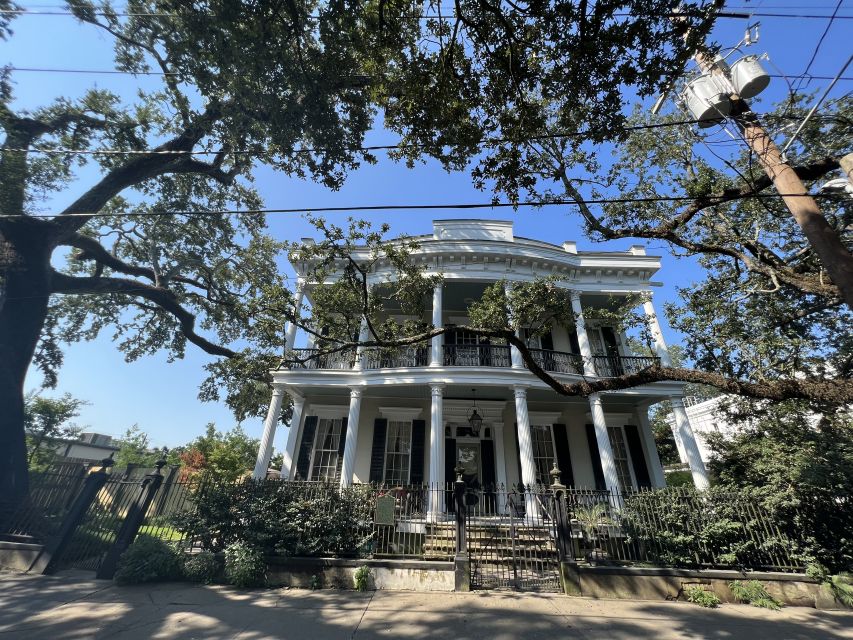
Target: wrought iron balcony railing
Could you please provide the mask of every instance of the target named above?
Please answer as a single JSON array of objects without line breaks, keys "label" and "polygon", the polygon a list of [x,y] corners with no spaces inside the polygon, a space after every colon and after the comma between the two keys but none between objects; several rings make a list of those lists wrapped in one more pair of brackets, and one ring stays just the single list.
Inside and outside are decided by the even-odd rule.
[{"label": "wrought iron balcony railing", "polygon": [[[443,366],[480,367],[512,367],[510,347],[506,345],[443,345]],[[366,349],[363,354],[364,369],[371,369],[425,367],[429,365],[430,348],[427,344],[395,349]],[[349,351],[321,354],[319,349],[295,349],[291,352],[294,359],[304,361],[299,363],[291,363],[290,368],[320,370],[343,370],[353,368],[356,357],[355,352]],[[598,377],[612,377],[636,373],[659,362],[659,358],[642,356],[593,356],[593,363]],[[531,356],[547,372],[582,375],[584,371],[583,357],[578,354],[542,349],[531,349]]]}]

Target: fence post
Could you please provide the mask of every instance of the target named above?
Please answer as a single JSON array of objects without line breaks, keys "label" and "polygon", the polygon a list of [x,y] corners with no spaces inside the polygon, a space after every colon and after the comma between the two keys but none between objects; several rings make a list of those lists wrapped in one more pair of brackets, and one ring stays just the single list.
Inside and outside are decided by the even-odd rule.
[{"label": "fence post", "polygon": [[551,488],[553,493],[555,525],[557,537],[557,544],[561,583],[565,594],[578,596],[582,594],[580,582],[580,577],[574,551],[573,539],[566,498],[566,486],[560,482],[561,472],[555,459],[550,474],[552,478]]},{"label": "fence post", "polygon": [[455,567],[455,591],[470,591],[470,558],[468,553],[466,523],[467,507],[465,503],[465,495],[466,485],[462,477],[463,469],[460,465],[455,468],[456,480],[454,484],[454,495],[456,523],[455,532],[456,544]]},{"label": "fence post", "polygon": [[108,475],[107,469],[113,465],[112,454],[101,462],[101,469],[93,472],[86,476],[83,482],[83,486],[71,505],[57,533],[48,539],[28,571],[37,574],[48,574],[55,570],[55,561],[61,558],[72,538],[77,528],[82,522],[90,506],[106,482]]},{"label": "fence post", "polygon": [[161,470],[165,463],[165,459],[159,459],[156,464],[156,472],[148,474],[141,480],[139,493],[135,501],[131,504],[126,517],[120,528],[116,538],[100,565],[96,575],[97,579],[111,579],[114,575],[120,557],[135,539],[138,532],[143,523],[147,512],[163,480]]}]

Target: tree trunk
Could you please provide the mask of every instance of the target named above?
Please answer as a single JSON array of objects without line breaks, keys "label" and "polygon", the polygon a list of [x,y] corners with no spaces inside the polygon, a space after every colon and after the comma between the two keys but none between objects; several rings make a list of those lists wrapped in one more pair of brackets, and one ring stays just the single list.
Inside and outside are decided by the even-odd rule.
[{"label": "tree trunk", "polygon": [[24,387],[26,375],[47,315],[51,272],[50,259],[51,249],[43,234],[34,234],[27,224],[14,225],[6,223],[0,231],[0,334],[0,524],[26,496],[28,489],[28,478],[24,426]]}]

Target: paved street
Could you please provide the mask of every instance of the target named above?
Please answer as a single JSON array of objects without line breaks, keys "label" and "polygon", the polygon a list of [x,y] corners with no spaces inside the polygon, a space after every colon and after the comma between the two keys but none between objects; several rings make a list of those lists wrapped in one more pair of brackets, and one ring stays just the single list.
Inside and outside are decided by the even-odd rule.
[{"label": "paved street", "polygon": [[34,577],[0,573],[0,638],[50,639],[83,638],[155,638],[322,639],[425,638],[495,640],[578,638],[740,638],[781,640],[799,638],[853,638],[853,612],[826,612],[793,607],[774,612],[746,606],[725,605],[713,611],[686,603],[597,600],[550,595],[480,592],[464,594],[393,592],[360,593],[351,591],[279,589],[243,591],[221,586],[207,587],[175,583],[136,587],[118,587],[110,582],[71,577]]}]

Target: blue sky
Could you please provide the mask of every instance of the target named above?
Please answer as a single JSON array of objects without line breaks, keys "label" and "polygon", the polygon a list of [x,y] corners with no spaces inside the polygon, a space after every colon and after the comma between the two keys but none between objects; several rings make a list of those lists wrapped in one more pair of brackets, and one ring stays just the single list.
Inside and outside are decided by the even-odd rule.
[{"label": "blue sky", "polygon": [[[58,389],[47,394],[67,392],[90,403],[76,422],[98,432],[119,435],[135,422],[151,436],[152,444],[172,446],[187,442],[202,432],[207,422],[214,421],[221,430],[236,424],[225,405],[199,402],[196,395],[209,357],[190,346],[184,360],[168,364],[163,353],[127,365],[105,332],[97,341],[68,346]],[[490,196],[474,189],[466,173],[447,174],[433,161],[410,169],[380,157],[380,163],[352,172],[343,188],[334,193],[319,185],[290,178],[263,168],[257,172],[257,185],[268,207],[307,207],[487,201]],[[20,67],[82,69],[111,69],[112,43],[102,32],[78,24],[71,16],[32,16],[15,19],[13,38],[0,44],[0,63]],[[94,85],[131,97],[137,88],[151,88],[157,80],[119,75],[96,75],[15,71],[14,76],[17,107],[34,108],[48,103],[58,96],[75,97]],[[785,74],[802,74],[829,19],[788,19],[761,16],[761,40],[749,53],[768,53],[773,64]],[[478,210],[477,217],[513,220],[517,235],[555,242],[576,239],[580,249],[627,249],[632,240],[593,244],[584,237],[572,210],[553,207],[542,210]],[[849,54],[853,20],[839,20],[832,25],[811,67],[812,75],[835,76]],[[702,275],[692,260],[673,257],[661,243],[650,243],[649,252],[664,255],[663,266],[656,279],[666,284],[656,292],[656,305],[675,298],[675,286],[687,286]],[[362,216],[370,221],[390,221],[394,232],[416,234],[431,232],[431,218],[471,217],[471,212],[447,210],[424,213],[392,212]],[[837,4],[830,0],[767,0],[751,2],[732,0],[730,7],[768,13],[831,14]],[[278,238],[292,240],[311,234],[308,224],[299,216],[270,216],[270,232]],[[732,46],[743,36],[746,20],[721,20],[712,38]],[[787,88],[783,79],[774,79],[762,97],[767,103],[782,98]],[[82,180],[49,207],[61,205],[88,185]],[[45,12],[62,4],[21,2],[22,7]],[[251,436],[260,436],[261,420],[249,420],[242,425]],[[838,83],[830,96],[839,96],[851,89],[850,81]],[[853,0],[844,0],[839,16],[853,16]],[[822,90],[828,80],[812,80],[806,88]],[[26,387],[38,387],[41,378],[33,371]],[[388,138],[380,131],[375,131],[367,144]],[[665,326],[668,342],[678,342],[679,337]],[[276,449],[283,447],[283,433],[276,438]]]}]

